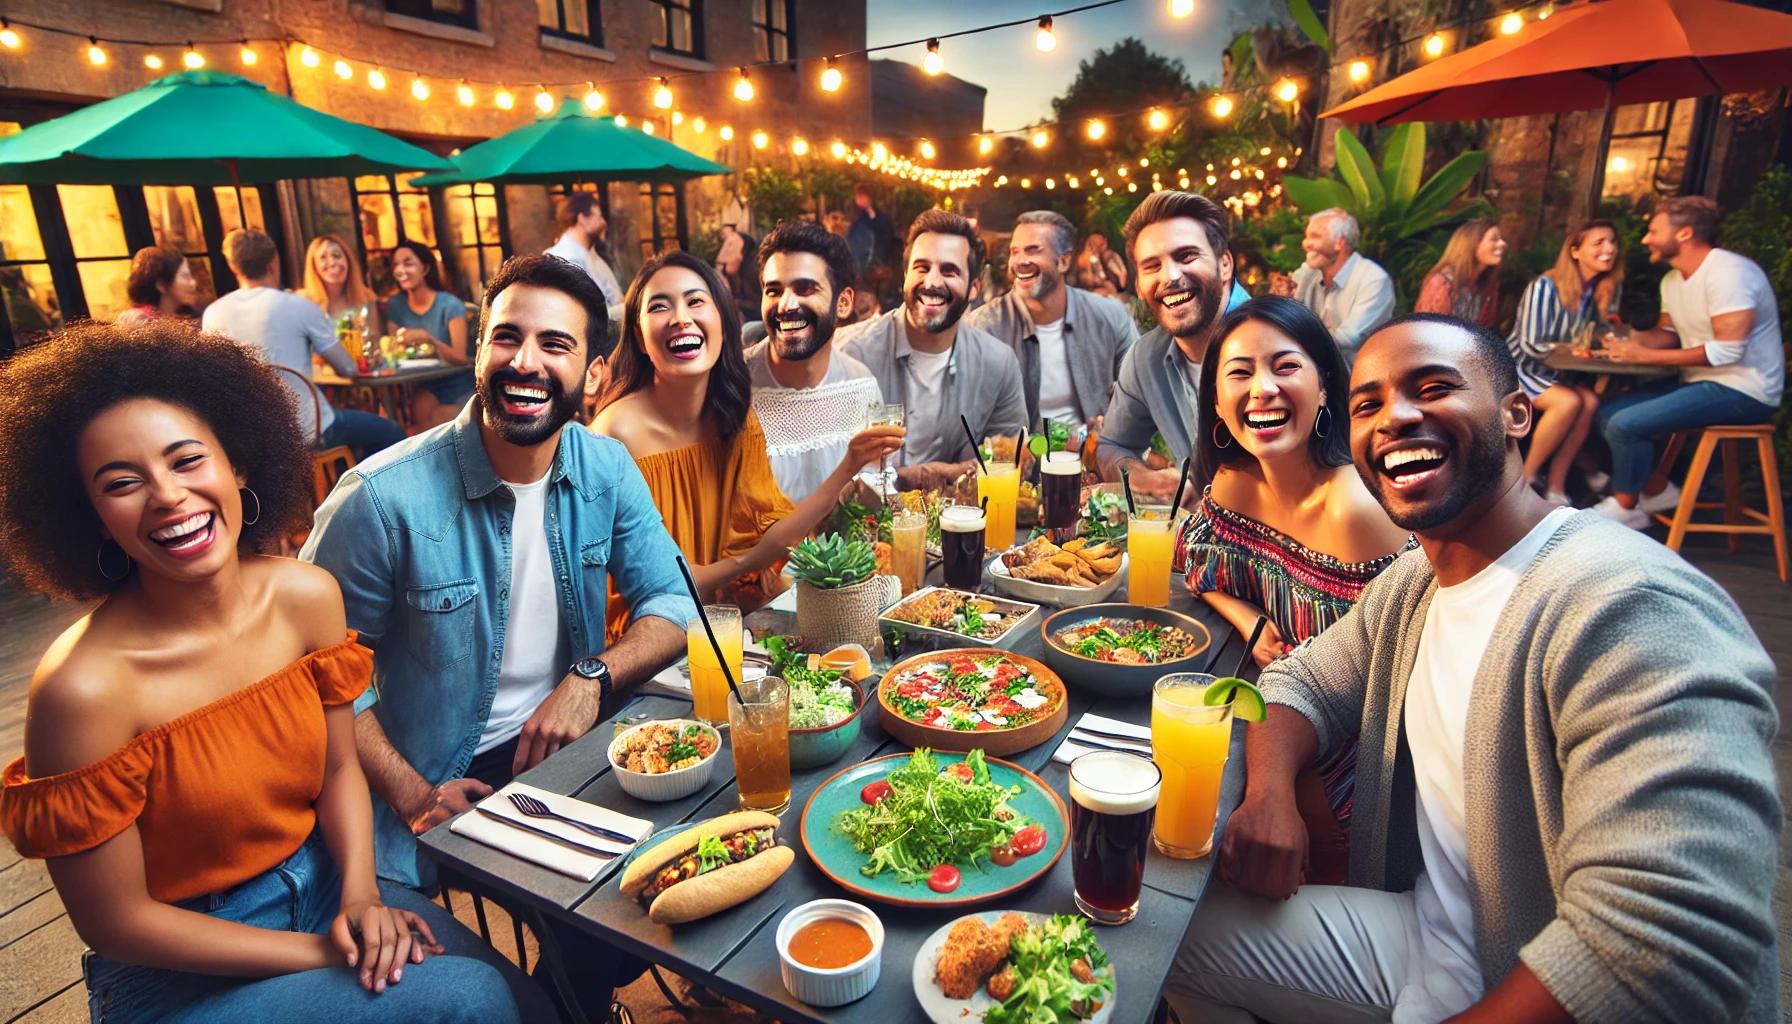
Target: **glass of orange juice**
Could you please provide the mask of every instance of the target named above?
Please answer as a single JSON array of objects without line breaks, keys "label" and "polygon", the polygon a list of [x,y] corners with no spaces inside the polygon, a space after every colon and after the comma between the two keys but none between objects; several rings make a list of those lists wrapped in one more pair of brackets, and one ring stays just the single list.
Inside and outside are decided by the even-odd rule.
[{"label": "glass of orange juice", "polygon": [[1166,857],[1196,859],[1210,853],[1222,778],[1229,751],[1232,728],[1232,704],[1204,705],[1203,694],[1216,677],[1202,673],[1171,673],[1154,683],[1151,718],[1152,758],[1163,775],[1154,828],[1154,844]]},{"label": "glass of orange juice", "polygon": [[1000,438],[1006,446],[997,446],[997,437],[986,440],[986,445],[993,453],[977,479],[979,501],[988,500],[986,536],[987,549],[992,552],[1005,551],[1014,545],[1020,478],[1019,465],[1015,458],[1006,454],[1015,447],[1013,438]]},{"label": "glass of orange juice", "polygon": [[[697,718],[721,728],[728,725],[728,684],[700,618],[692,618],[687,625],[687,649],[691,678],[694,713]],[[705,605],[703,611],[727,660],[728,667],[737,683],[742,679],[743,649],[742,619],[740,609],[732,605]]]},{"label": "glass of orange juice", "polygon": [[892,561],[904,596],[914,593],[924,584],[926,568],[927,513],[911,509],[902,509],[893,514],[891,524]]},{"label": "glass of orange juice", "polygon": [[1127,541],[1129,566],[1128,599],[1130,603],[1155,607],[1168,605],[1174,542],[1173,519],[1169,505],[1138,504],[1128,516]]}]

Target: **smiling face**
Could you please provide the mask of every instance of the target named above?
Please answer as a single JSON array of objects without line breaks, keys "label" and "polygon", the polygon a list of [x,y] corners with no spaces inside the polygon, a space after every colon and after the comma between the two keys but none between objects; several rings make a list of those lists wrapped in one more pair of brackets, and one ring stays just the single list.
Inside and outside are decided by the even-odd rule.
[{"label": "smiling face", "polygon": [[1484,267],[1497,266],[1502,262],[1507,250],[1507,245],[1498,227],[1494,226],[1487,229],[1478,243],[1476,251],[1476,259],[1479,266]]},{"label": "smiling face", "polygon": [[782,361],[800,361],[808,359],[831,341],[839,318],[852,312],[852,290],[846,287],[838,297],[832,292],[826,261],[819,254],[797,251],[783,251],[770,254],[761,273],[762,293],[762,318],[777,358]]},{"label": "smiling face", "polygon": [[[1649,249],[1652,263],[1667,263],[1679,255],[1682,244],[1692,238],[1691,229],[1676,229],[1667,213],[1656,213],[1651,219],[1642,243]],[[1686,238],[1679,237],[1679,230],[1686,230]]]},{"label": "smiling face", "polygon": [[407,247],[395,249],[392,256],[391,270],[394,280],[401,289],[408,291],[427,286],[427,277],[425,267],[412,250]]},{"label": "smiling face", "polygon": [[704,376],[715,366],[725,342],[722,317],[704,279],[694,271],[680,266],[666,266],[654,273],[644,287],[639,327],[646,354],[658,379]]},{"label": "smiling face", "polygon": [[1615,266],[1619,248],[1616,230],[1610,227],[1601,226],[1587,230],[1578,242],[1570,248],[1570,257],[1574,260],[1583,280],[1589,280],[1611,271]]},{"label": "smiling face", "polygon": [[1009,275],[1016,289],[1027,299],[1039,301],[1058,292],[1069,269],[1071,254],[1057,254],[1055,239],[1056,231],[1048,224],[1022,223],[1017,225],[1011,238],[1009,253]]},{"label": "smiling face", "polygon": [[927,334],[940,334],[956,324],[967,308],[972,286],[968,272],[971,249],[969,240],[957,234],[928,231],[917,236],[910,244],[904,284],[905,312],[910,326]]},{"label": "smiling face", "polygon": [[198,293],[197,282],[193,275],[188,261],[183,259],[169,285],[160,287],[163,293],[170,301],[175,308],[190,306],[196,302]]},{"label": "smiling face", "polygon": [[1358,354],[1348,403],[1352,457],[1359,474],[1396,526],[1419,533],[1447,533],[1451,524],[1472,518],[1504,492],[1509,477],[1521,472],[1515,441],[1530,429],[1530,406],[1521,391],[1501,395],[1468,333],[1450,324],[1423,321],[1399,324],[1374,333]]},{"label": "smiling face", "polygon": [[[340,290],[346,283],[349,271],[349,264],[347,256],[341,246],[332,241],[325,241],[318,249],[314,258],[314,269],[321,281],[333,291]],[[415,258],[406,250],[403,255],[415,262]]]},{"label": "smiling face", "polygon": [[1192,340],[1205,334],[1223,310],[1225,290],[1230,287],[1232,264],[1229,252],[1216,252],[1204,225],[1189,217],[1175,217],[1144,226],[1137,235],[1131,251],[1138,270],[1136,290],[1158,321],[1173,336]]},{"label": "smiling face", "polygon": [[1258,320],[1246,320],[1225,337],[1216,356],[1219,374],[1215,380],[1215,399],[1219,418],[1242,447],[1261,462],[1307,451],[1309,436],[1326,398],[1319,370],[1301,346],[1272,325]]},{"label": "smiling face", "polygon": [[116,542],[143,573],[177,581],[194,582],[207,579],[234,560],[242,526],[241,477],[232,466],[210,425],[190,410],[160,400],[143,398],[123,401],[99,413],[76,438],[77,467],[106,537]]},{"label": "smiling face", "polygon": [[1316,215],[1308,220],[1302,243],[1306,266],[1323,270],[1348,258],[1348,245],[1340,239],[1334,239],[1332,229],[1333,215]]},{"label": "smiling face", "polygon": [[504,441],[517,446],[532,446],[551,441],[579,409],[583,395],[587,312],[575,298],[557,289],[519,283],[503,289],[492,301],[474,368],[484,423]]}]

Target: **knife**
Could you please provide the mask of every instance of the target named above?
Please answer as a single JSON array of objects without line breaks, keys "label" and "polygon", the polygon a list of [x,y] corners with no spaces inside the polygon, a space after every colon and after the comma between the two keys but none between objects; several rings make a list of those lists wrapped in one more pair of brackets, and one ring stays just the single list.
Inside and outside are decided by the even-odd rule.
[{"label": "knife", "polygon": [[483,806],[476,806],[475,810],[512,827],[575,849],[581,852],[607,860],[614,858],[620,854],[571,840],[552,832],[514,819],[491,810]]}]

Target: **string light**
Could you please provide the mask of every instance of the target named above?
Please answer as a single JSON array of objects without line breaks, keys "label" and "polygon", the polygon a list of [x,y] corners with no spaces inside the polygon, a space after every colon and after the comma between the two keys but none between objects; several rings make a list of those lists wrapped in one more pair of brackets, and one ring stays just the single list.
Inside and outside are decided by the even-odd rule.
[{"label": "string light", "polygon": [[507,111],[513,109],[515,101],[514,96],[509,90],[501,88],[494,94],[494,103],[500,110]]},{"label": "string light", "polygon": [[1554,12],[1554,3],[1546,3],[1538,10],[1537,17],[1539,21],[1547,20]]},{"label": "string light", "polygon": [[1139,161],[1139,166],[1142,168],[1148,168],[1150,164],[1148,157],[1141,157]]},{"label": "string light", "polygon": [[1031,135],[1030,140],[1031,145],[1037,149],[1043,149],[1049,144],[1050,138],[1049,132],[1042,128],[1034,131]]},{"label": "string light", "polygon": [[0,47],[16,50],[22,46],[23,41],[19,33],[11,27],[5,19],[0,19]]},{"label": "string light", "polygon": [[1086,131],[1087,138],[1093,141],[1098,141],[1104,137],[1106,133],[1106,127],[1105,123],[1098,119],[1092,119],[1087,122]]},{"label": "string light", "polygon": [[1275,86],[1274,95],[1284,103],[1293,103],[1299,98],[1299,85],[1292,79],[1284,78]]},{"label": "string light", "polygon": [[799,136],[794,139],[791,144],[791,152],[794,156],[801,157],[807,155],[810,149],[809,143],[803,138]]},{"label": "string light", "polygon": [[670,121],[673,126],[677,126],[683,124],[685,120],[683,113],[679,111],[674,111],[671,116]]},{"label": "string light", "polygon": [[934,145],[931,141],[923,139],[919,144],[918,149],[919,154],[923,159],[930,160],[936,159],[937,151]]},{"label": "string light", "polygon": [[1020,182],[1020,187],[1024,189],[1030,189],[1032,186],[1031,178],[1027,177],[1023,177]]},{"label": "string light", "polygon": [[1347,75],[1350,82],[1360,85],[1368,79],[1371,71],[1370,63],[1366,60],[1356,59],[1349,63],[1347,69]]},{"label": "string light", "polygon": [[705,118],[698,116],[692,120],[692,129],[697,134],[705,134],[707,127],[707,123]]},{"label": "string light", "polygon": [[1049,177],[1045,179],[1044,185],[1047,190],[1053,190],[1057,187],[1054,178]]},{"label": "string light", "polygon": [[719,131],[720,138],[725,142],[733,140],[735,133],[731,126],[725,124]]},{"label": "string light", "polygon": [[826,59],[826,65],[820,77],[820,87],[827,92],[837,92],[843,84],[843,74],[837,66],[834,58],[830,57]]},{"label": "string light", "polygon": [[593,84],[583,97],[583,103],[588,110],[596,112],[602,109],[606,101],[602,92],[596,88]]},{"label": "string light", "polygon": [[458,102],[464,107],[470,107],[474,105],[475,101],[475,95],[473,90],[463,79],[458,85],[456,91],[456,97]]},{"label": "string light", "polygon": [[1499,31],[1504,35],[1510,36],[1516,34],[1524,28],[1524,19],[1521,13],[1514,11],[1505,15],[1499,22]]},{"label": "string light", "polygon": [[247,40],[243,40],[239,50],[239,59],[241,64],[246,67],[250,67],[255,66],[258,62],[258,54],[249,44]]},{"label": "string light", "polygon": [[1433,32],[1424,42],[1423,49],[1425,54],[1431,58],[1439,57],[1444,53],[1446,44],[1442,34]]},{"label": "string light", "polygon": [[153,71],[158,71],[163,69],[164,65],[163,59],[158,55],[154,53],[146,54],[143,60],[145,67]]},{"label": "string light", "polygon": [[377,91],[385,90],[387,84],[387,80],[383,71],[378,68],[374,68],[369,70],[367,77],[368,84],[373,89]]},{"label": "string light", "polygon": [[654,122],[647,119],[643,119],[641,125],[641,131],[648,136],[654,136],[656,133],[656,126]]},{"label": "string light", "polygon": [[674,97],[667,78],[661,76],[652,98],[653,105],[660,109],[670,109],[674,102]]},{"label": "string light", "polygon": [[554,107],[554,98],[543,88],[538,85],[538,91],[534,97],[534,104],[541,113],[546,114],[551,113]]},{"label": "string light", "polygon": [[203,68],[206,64],[205,58],[193,48],[193,44],[189,41],[182,57],[182,64],[190,70],[197,70]]},{"label": "string light", "polygon": [[1168,113],[1161,109],[1153,109],[1147,115],[1146,123],[1149,129],[1155,132],[1160,132],[1169,126],[1169,118]]},{"label": "string light", "polygon": [[1227,95],[1218,95],[1210,102],[1210,111],[1215,118],[1224,119],[1231,115],[1235,106],[1234,101]]},{"label": "string light", "polygon": [[1192,15],[1194,8],[1194,0],[1170,0],[1169,9],[1171,16],[1175,18],[1184,18]]},{"label": "string light", "polygon": [[938,38],[927,40],[926,47],[926,53],[923,60],[923,69],[927,74],[937,76],[945,71],[945,63],[943,57],[940,53],[940,43]]},{"label": "string light", "polygon": [[621,114],[616,114],[612,120],[616,127],[625,129],[628,125],[628,120],[626,116]]},{"label": "string light", "polygon": [[333,65],[333,72],[340,79],[345,81],[350,80],[353,76],[353,70],[346,60],[337,59]]},{"label": "string light", "polygon": [[735,99],[740,102],[749,102],[753,100],[755,93],[754,88],[749,78],[747,70],[743,67],[738,70],[738,77],[733,88],[733,94]]},{"label": "string light", "polygon": [[300,53],[300,63],[305,67],[314,69],[321,65],[321,58],[319,54],[307,45]]},{"label": "string light", "polygon": [[769,144],[769,136],[764,130],[755,130],[751,137],[752,144],[755,149],[764,150]]},{"label": "string light", "polygon": [[872,159],[880,163],[888,160],[888,154],[887,149],[883,143],[879,142],[874,142],[872,148]]},{"label": "string light", "polygon": [[987,155],[994,149],[994,140],[989,136],[985,135],[980,137],[978,143],[978,151],[980,155]]},{"label": "string light", "polygon": [[421,77],[414,77],[410,87],[410,92],[414,99],[420,102],[427,101],[431,94],[431,90]]},{"label": "string light", "polygon": [[844,159],[848,153],[848,149],[844,142],[836,140],[831,145],[830,149],[831,155],[837,159]]},{"label": "string light", "polygon": [[1053,26],[1053,20],[1049,15],[1039,18],[1038,29],[1035,39],[1036,48],[1041,52],[1052,52],[1056,47],[1057,43]]},{"label": "string light", "polygon": [[104,66],[108,60],[107,52],[99,44],[97,38],[90,36],[90,44],[86,51],[87,58],[93,66]]}]

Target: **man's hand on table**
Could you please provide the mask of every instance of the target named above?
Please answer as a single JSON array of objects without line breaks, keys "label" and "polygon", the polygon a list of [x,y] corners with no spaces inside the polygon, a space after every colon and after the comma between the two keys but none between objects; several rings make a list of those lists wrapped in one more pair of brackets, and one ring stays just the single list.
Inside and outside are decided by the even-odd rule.
[{"label": "man's hand on table", "polygon": [[1308,857],[1308,835],[1291,787],[1267,791],[1248,790],[1236,809],[1227,820],[1218,860],[1220,878],[1242,891],[1271,899],[1284,900],[1292,896],[1305,879]]},{"label": "man's hand on table", "polygon": [[1129,469],[1128,480],[1135,497],[1150,498],[1166,502],[1173,497],[1180,481],[1180,468],[1167,468],[1156,470],[1146,468],[1141,464],[1132,464]]},{"label": "man's hand on table", "polygon": [[569,673],[532,715],[521,731],[512,768],[514,774],[521,774],[587,733],[598,722],[601,711],[602,691],[598,682]]},{"label": "man's hand on table", "polygon": [[449,780],[432,789],[407,811],[406,819],[414,835],[421,835],[458,814],[471,809],[474,803],[494,792],[490,786],[476,779],[461,778]]}]

